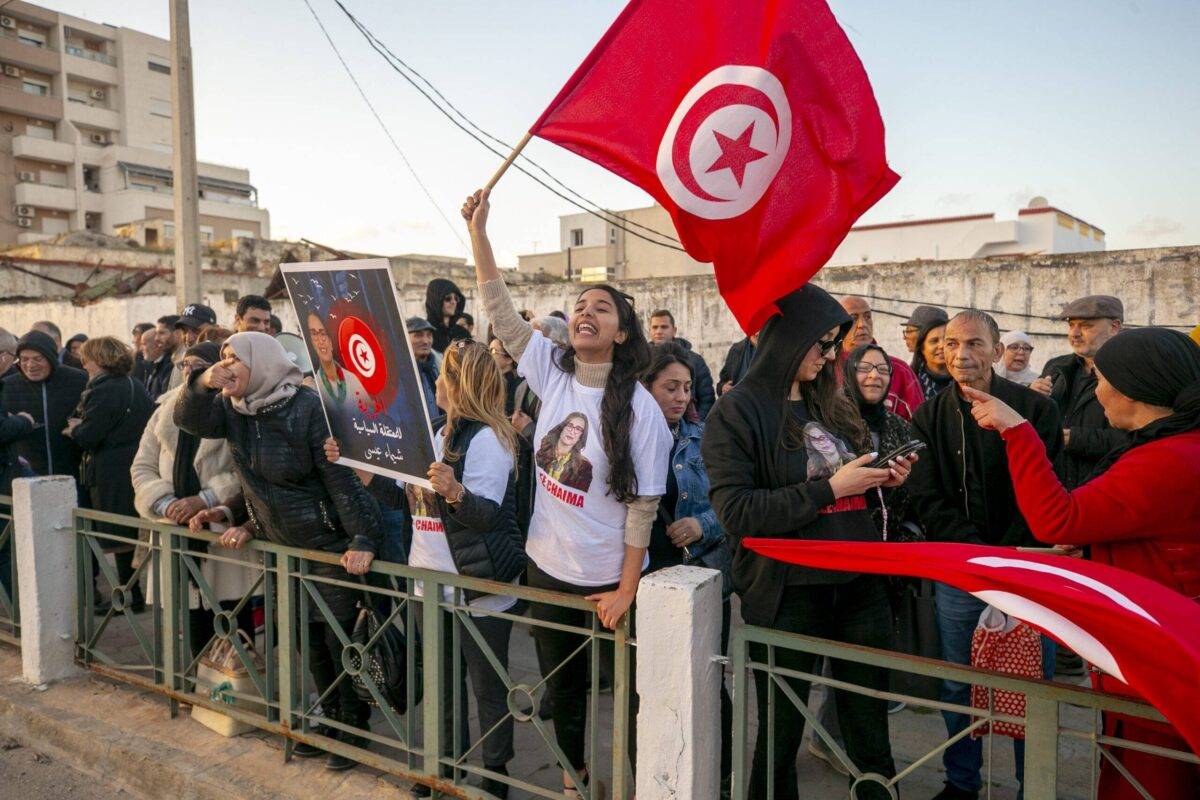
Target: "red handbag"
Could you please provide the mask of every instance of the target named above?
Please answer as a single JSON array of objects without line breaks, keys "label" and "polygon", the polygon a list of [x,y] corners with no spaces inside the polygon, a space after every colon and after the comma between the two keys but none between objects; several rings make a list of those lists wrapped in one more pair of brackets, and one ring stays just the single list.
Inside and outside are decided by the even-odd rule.
[{"label": "red handbag", "polygon": [[[982,614],[972,636],[971,666],[1017,676],[1038,679],[1043,678],[1041,634],[1032,627],[990,606]],[[971,705],[976,708],[985,709],[1011,716],[1024,718],[1027,702],[1024,693],[973,685],[971,691]],[[980,738],[990,732],[1016,739],[1025,739],[1024,724],[998,721],[981,726],[972,732],[972,738]]]}]

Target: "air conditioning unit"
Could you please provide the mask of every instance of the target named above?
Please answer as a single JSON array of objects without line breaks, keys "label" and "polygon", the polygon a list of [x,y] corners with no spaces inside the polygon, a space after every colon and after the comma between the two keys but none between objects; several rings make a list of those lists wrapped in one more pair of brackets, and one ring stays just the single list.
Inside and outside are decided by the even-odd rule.
[{"label": "air conditioning unit", "polygon": [[21,73],[20,69],[13,65],[4,65],[4,75],[10,77],[19,77]]},{"label": "air conditioning unit", "polygon": [[18,178],[20,182],[31,182],[35,181],[36,177],[34,173],[30,171],[19,171],[18,174]]},{"label": "air conditioning unit", "polygon": [[17,223],[18,227],[26,228],[30,228],[33,224],[33,220],[29,218],[18,218]]},{"label": "air conditioning unit", "polygon": [[33,207],[26,205],[19,205],[14,207],[17,217],[31,217],[34,215],[34,211]]},{"label": "air conditioning unit", "polygon": [[16,28],[16,22],[12,17],[8,16],[0,16],[0,28],[11,29]]},{"label": "air conditioning unit", "polygon": [[91,142],[95,144],[107,144],[107,139],[105,135],[101,133],[91,133],[90,138]]},{"label": "air conditioning unit", "polygon": [[105,90],[98,88],[90,90],[89,94],[92,99],[103,100],[105,96]]}]

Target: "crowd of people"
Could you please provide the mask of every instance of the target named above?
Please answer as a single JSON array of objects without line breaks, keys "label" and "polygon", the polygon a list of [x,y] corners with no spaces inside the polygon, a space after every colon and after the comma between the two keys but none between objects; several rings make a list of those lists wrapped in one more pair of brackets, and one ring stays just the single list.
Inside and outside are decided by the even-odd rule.
[{"label": "crowd of people", "polygon": [[[610,285],[588,285],[569,308],[539,316],[516,310],[487,238],[488,196],[480,191],[463,204],[488,329],[477,330],[460,287],[443,278],[428,284],[424,313],[405,321],[440,459],[428,467],[429,489],[338,465],[339,449],[321,411],[322,394],[351,381],[323,330],[309,330],[317,356],[306,378],[276,339],[282,327],[263,296],[243,296],[227,329],[203,303],[134,327],[128,344],[111,336],[63,338],[54,322],[39,322],[19,338],[0,328],[0,493],[18,476],[76,476],[80,506],[217,531],[219,560],[205,560],[204,575],[221,607],[189,597],[189,651],[196,657],[212,636],[214,611],[230,610],[253,586],[246,542],[254,538],[338,555],[339,565],[313,562],[312,570],[337,581],[316,583],[324,604],[345,631],[354,626],[360,593],[349,588],[377,558],[427,569],[571,594],[593,600],[600,623],[613,629],[632,608],[641,576],[676,564],[710,567],[722,575],[721,646],[726,649],[736,604],[745,623],[970,664],[972,636],[985,604],[953,586],[795,567],[758,555],[742,545],[745,536],[860,541],[948,541],[1012,547],[1045,546],[1143,574],[1193,599],[1200,595],[1200,336],[1159,328],[1125,329],[1122,302],[1110,296],[1079,297],[1061,316],[1072,352],[1033,367],[1034,341],[1023,331],[1005,331],[984,311],[918,306],[901,325],[907,355],[880,347],[871,303],[808,285],[778,300],[779,314],[730,349],[715,379],[665,307],[640,318],[632,298]],[[589,665],[571,628],[590,625],[583,611],[535,603],[530,606],[539,665],[548,682],[543,707],[563,756],[562,789],[569,798],[594,783],[587,759]],[[503,798],[514,736],[506,689],[482,644],[463,635],[461,684],[445,681],[444,745],[470,748],[466,686],[477,707],[485,791]],[[749,797],[799,798],[795,764],[804,737],[804,718],[767,678],[756,676],[759,727],[749,781]],[[895,776],[887,702],[865,694],[834,690],[821,703],[820,720],[861,772]],[[331,725],[319,732],[364,749],[370,709],[341,672],[343,639],[315,610],[308,621],[311,677]],[[1200,777],[1194,766],[1130,749],[1102,763],[1101,797],[1137,797],[1124,771],[1159,798],[1186,797]],[[961,734],[971,717],[946,710],[945,785],[938,800],[979,797],[983,742]],[[505,668],[517,600],[500,592],[466,595],[478,634]],[[775,664],[883,691],[897,679],[881,668],[778,651]],[[1153,745],[1188,749],[1170,726],[1109,715],[1105,732]],[[731,702],[721,686],[721,770],[725,792],[731,771]],[[112,548],[120,582],[129,582],[138,562],[137,543]],[[325,758],[329,770],[350,769],[354,760],[300,743],[294,755]],[[903,607],[924,592],[933,625],[917,625]],[[970,686],[946,681],[939,699],[969,706]],[[1042,639],[1043,675],[1053,678],[1058,647]],[[129,610],[138,614],[148,602],[136,580]],[[808,749],[838,767],[823,741],[813,737]],[[918,439],[920,452],[877,461]],[[887,796],[877,785],[862,783],[856,797]],[[1017,782],[1022,782],[1022,740],[1015,739]],[[797,697],[807,697],[809,685],[790,679]],[[133,538],[137,531],[112,525],[108,533]],[[1127,691],[1092,671],[1101,688]],[[254,623],[243,607],[238,626],[252,631]],[[916,627],[937,629],[937,640],[917,635]],[[1057,654],[1060,675],[1073,656]]]}]

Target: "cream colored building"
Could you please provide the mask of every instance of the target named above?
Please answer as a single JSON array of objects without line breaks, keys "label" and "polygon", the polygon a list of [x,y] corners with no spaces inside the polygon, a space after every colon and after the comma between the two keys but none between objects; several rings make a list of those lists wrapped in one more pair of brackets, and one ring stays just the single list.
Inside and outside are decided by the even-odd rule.
[{"label": "cream colored building", "polygon": [[[125,28],[99,24],[15,0],[0,7],[0,244],[27,243],[82,229],[128,235],[150,246],[169,244],[173,234],[170,58],[167,40]],[[269,212],[257,206],[257,194],[247,170],[200,162],[199,166],[201,243],[239,237],[269,238]]]},{"label": "cream colored building", "polygon": [[[1036,197],[1010,221],[997,219],[995,213],[855,226],[829,260],[828,266],[905,262],[915,260],[945,260],[1100,251],[1105,249],[1104,231],[1049,204],[1044,198]],[[637,225],[674,235],[674,226],[666,210],[658,205],[609,213],[624,220],[624,229],[588,213],[560,216],[560,250],[517,257],[519,273],[542,274],[582,281],[595,281],[711,274],[711,265],[695,261],[682,252],[648,242],[634,232],[664,241]]]}]

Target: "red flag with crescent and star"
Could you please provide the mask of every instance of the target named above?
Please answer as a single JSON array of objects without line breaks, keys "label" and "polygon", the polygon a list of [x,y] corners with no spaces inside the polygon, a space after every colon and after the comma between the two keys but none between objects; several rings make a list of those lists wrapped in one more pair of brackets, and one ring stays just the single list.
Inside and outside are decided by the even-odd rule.
[{"label": "red flag with crescent and star", "polygon": [[826,3],[821,0],[632,0],[529,132],[594,161],[646,190],[670,212],[684,248],[695,260],[713,263],[719,290],[744,331],[754,334],[776,310],[774,301],[804,284],[826,263],[856,220],[900,180],[886,163],[882,120],[865,70]]},{"label": "red flag with crescent and star", "polygon": [[[871,543],[745,538],[742,545],[756,553],[785,562],[815,568],[921,577],[949,584],[1037,628],[1131,689],[1158,709],[1198,755],[1200,749],[1200,604],[1144,576],[1100,563],[1003,547],[942,543]],[[1119,687],[1106,680],[1103,687],[1116,691]]]}]

